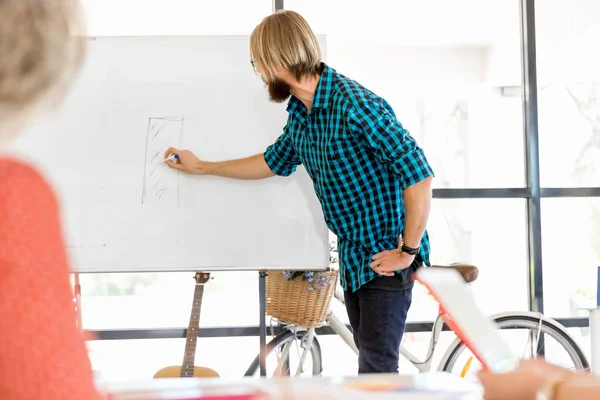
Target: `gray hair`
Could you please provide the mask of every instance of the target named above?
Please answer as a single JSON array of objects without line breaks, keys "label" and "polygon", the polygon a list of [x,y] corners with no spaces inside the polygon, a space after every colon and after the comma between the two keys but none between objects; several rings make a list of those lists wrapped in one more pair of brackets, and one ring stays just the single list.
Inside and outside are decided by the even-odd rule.
[{"label": "gray hair", "polygon": [[81,35],[84,30],[81,10],[77,0],[0,0],[0,121],[18,117],[39,106],[43,102],[56,103],[60,101],[78,69],[85,54],[85,39]]}]

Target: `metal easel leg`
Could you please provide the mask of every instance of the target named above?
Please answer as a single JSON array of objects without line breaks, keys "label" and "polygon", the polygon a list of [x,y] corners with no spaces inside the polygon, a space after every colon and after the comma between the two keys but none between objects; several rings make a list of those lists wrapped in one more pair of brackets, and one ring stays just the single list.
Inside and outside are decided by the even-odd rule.
[{"label": "metal easel leg", "polygon": [[81,301],[81,286],[79,278],[79,273],[74,273],[74,290],[76,314],[76,321],[77,327],[81,330],[83,330],[82,320]]},{"label": "metal easel leg", "polygon": [[266,272],[261,271],[259,274],[259,310],[260,314],[259,325],[259,339],[260,343],[259,356],[260,376],[265,378],[266,374],[266,278]]}]

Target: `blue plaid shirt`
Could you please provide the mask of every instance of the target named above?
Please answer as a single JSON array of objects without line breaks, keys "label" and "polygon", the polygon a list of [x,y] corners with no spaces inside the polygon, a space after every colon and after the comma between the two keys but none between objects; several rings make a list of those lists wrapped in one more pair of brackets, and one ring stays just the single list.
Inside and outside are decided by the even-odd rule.
[{"label": "blue plaid shirt", "polygon": [[[307,113],[304,105],[292,95],[287,108],[289,115],[283,134],[264,153],[265,161],[274,173],[281,176],[288,176],[294,172],[297,165],[303,164],[314,184],[314,189],[322,207],[327,225],[338,238],[338,249],[340,264],[340,278],[342,287],[353,292],[378,275],[369,266],[372,256],[378,252],[398,248],[398,235],[403,232],[406,215],[402,190],[434,174],[421,148],[397,119],[391,107],[387,102],[359,84],[323,64],[323,70],[314,96],[311,110]],[[430,242],[425,231],[417,261],[429,264]]]}]

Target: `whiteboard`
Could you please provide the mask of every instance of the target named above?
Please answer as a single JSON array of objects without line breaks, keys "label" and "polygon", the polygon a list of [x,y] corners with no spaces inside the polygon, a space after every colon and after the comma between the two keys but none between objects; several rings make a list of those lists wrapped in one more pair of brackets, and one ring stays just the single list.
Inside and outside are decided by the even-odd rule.
[{"label": "whiteboard", "polygon": [[189,149],[202,159],[213,161],[245,157],[260,153],[280,135],[287,119],[286,105],[270,103],[266,89],[250,64],[248,36],[203,36],[197,37],[119,37],[90,39],[86,63],[67,99],[58,112],[40,121],[14,143],[13,152],[26,157],[40,168],[57,191],[61,203],[66,241],[73,269],[80,272],[297,269],[326,269],[329,262],[328,230],[311,181],[301,165],[291,177],[275,177],[257,181],[244,181],[215,177],[191,176],[169,169],[162,161],[164,151],[170,146]]}]

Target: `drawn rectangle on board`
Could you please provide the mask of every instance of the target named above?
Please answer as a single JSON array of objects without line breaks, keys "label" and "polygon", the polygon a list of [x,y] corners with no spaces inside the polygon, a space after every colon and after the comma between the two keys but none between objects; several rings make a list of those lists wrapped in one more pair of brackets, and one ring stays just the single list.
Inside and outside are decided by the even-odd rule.
[{"label": "drawn rectangle on board", "polygon": [[179,206],[179,181],[178,172],[169,168],[164,162],[164,155],[169,147],[180,147],[183,133],[183,129],[184,117],[170,118],[149,118],[148,126],[146,136],[146,152],[145,157],[144,180],[142,194],[142,205],[160,205]]}]

